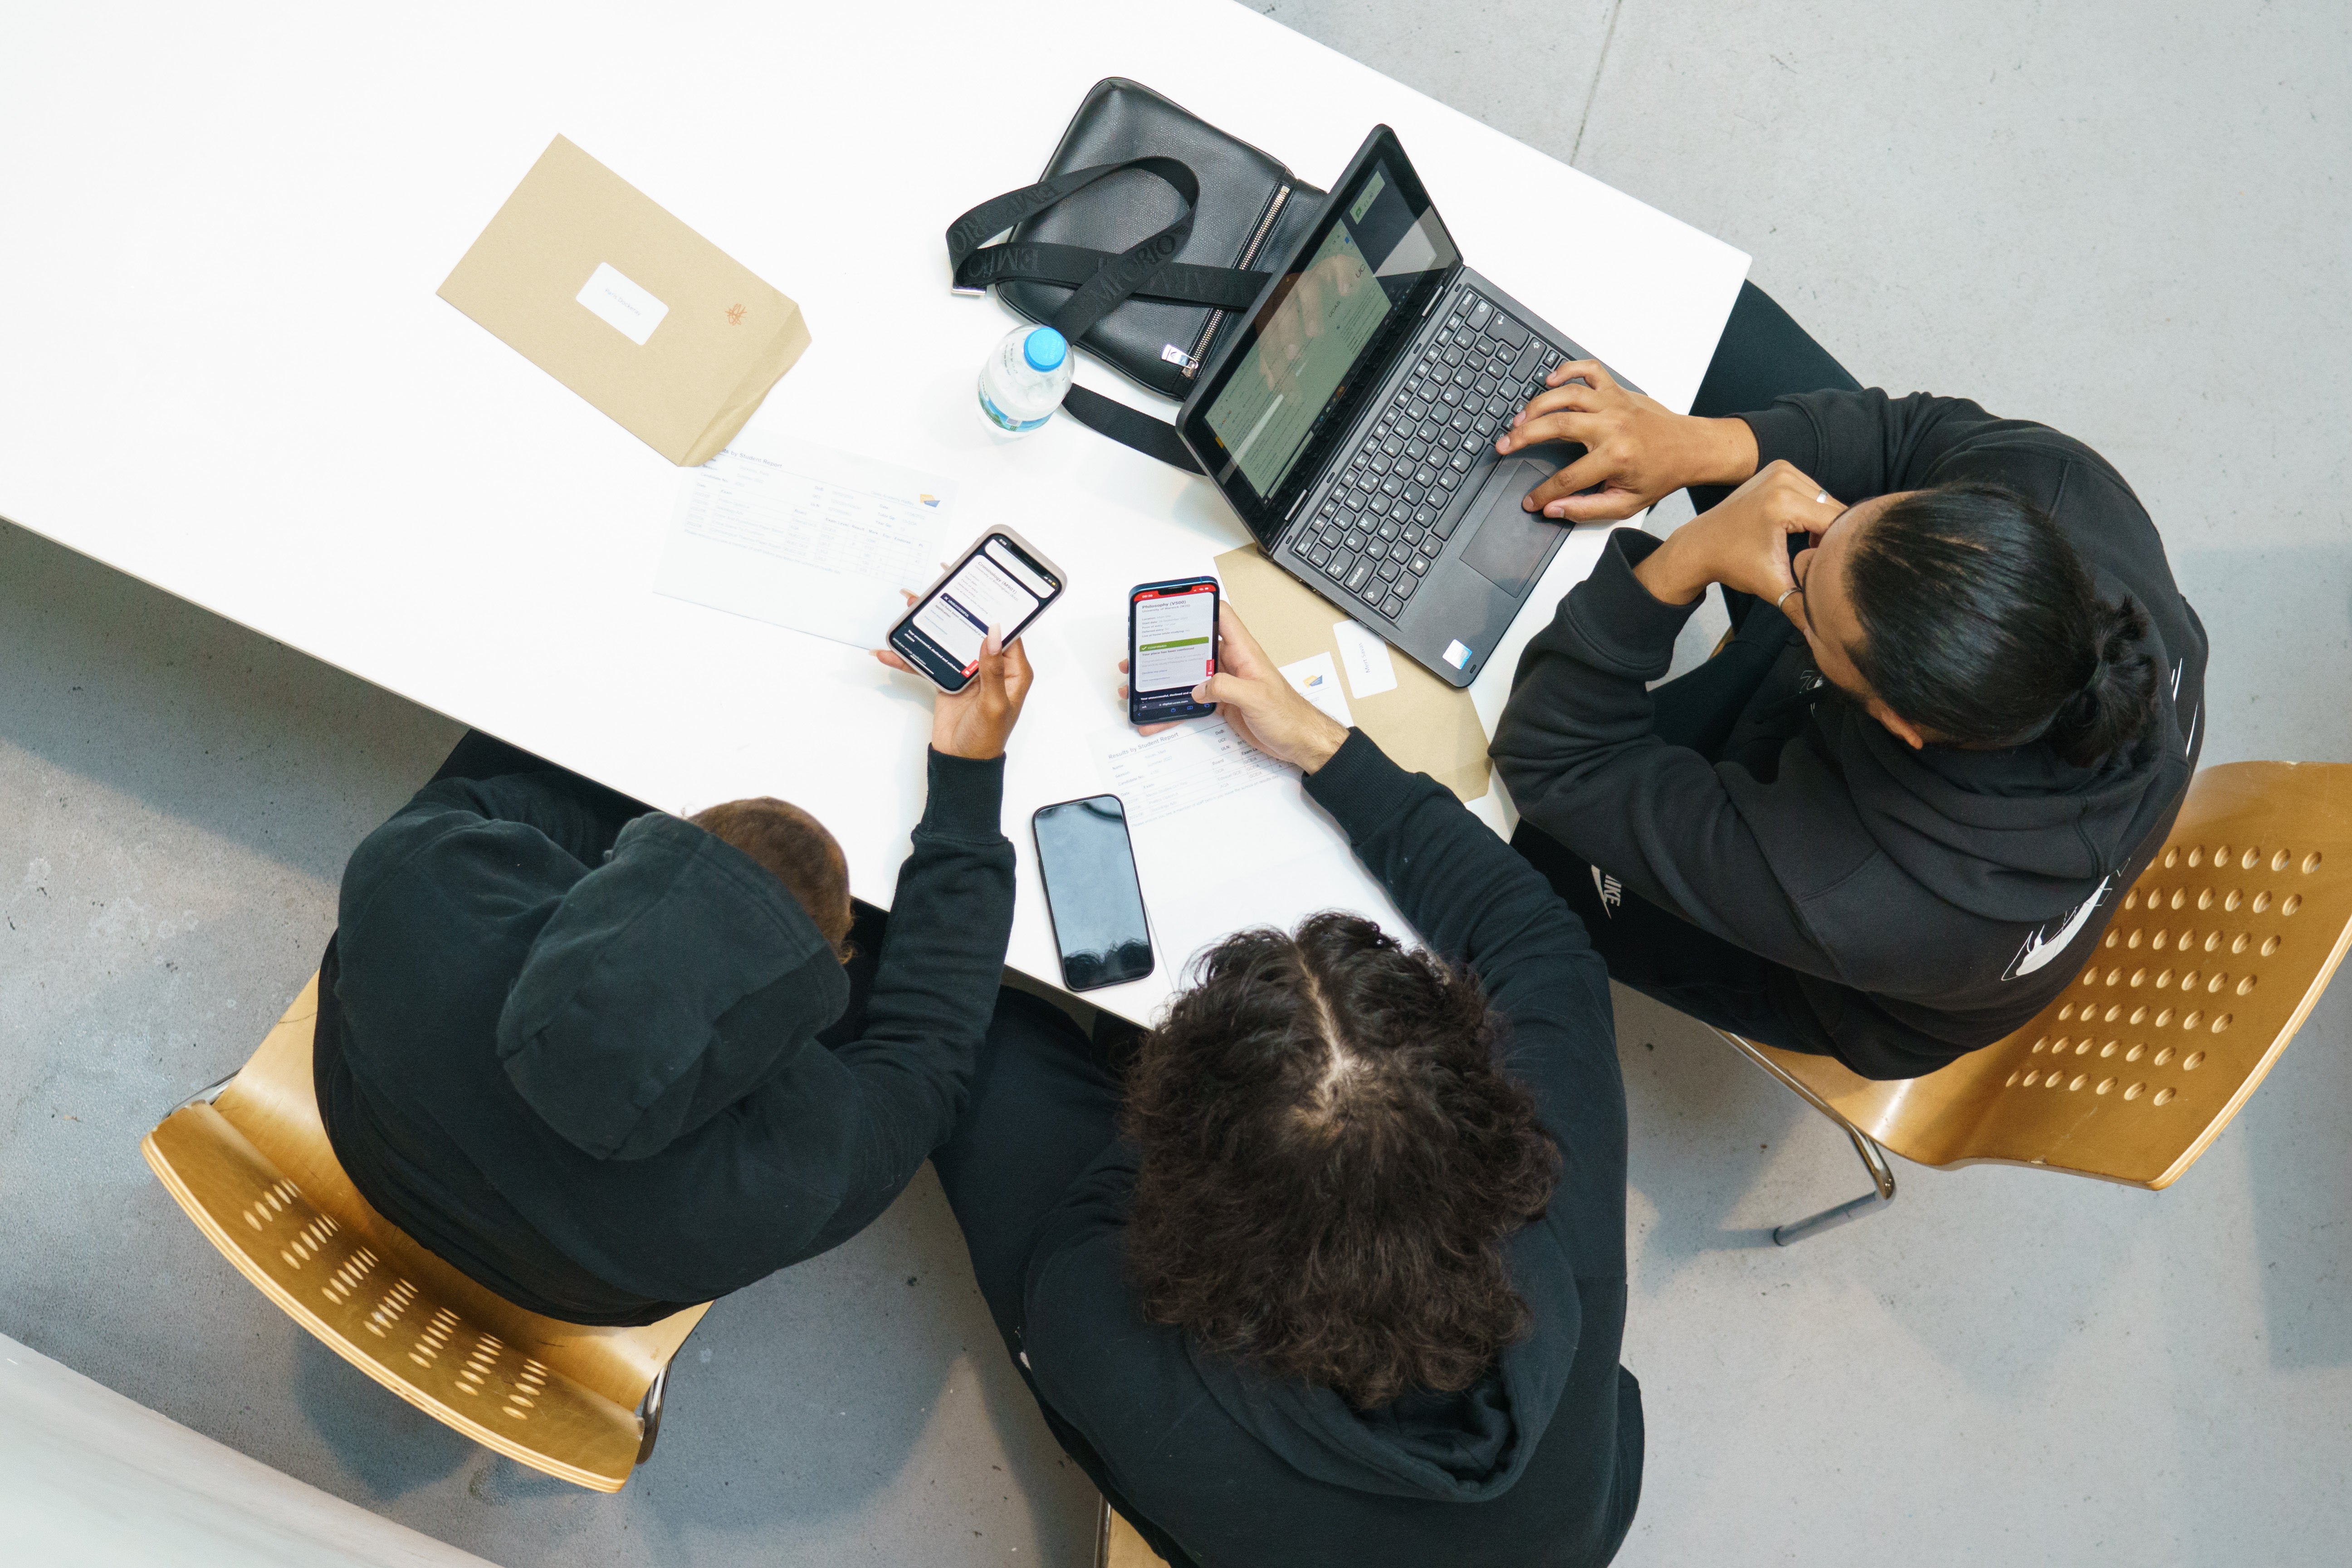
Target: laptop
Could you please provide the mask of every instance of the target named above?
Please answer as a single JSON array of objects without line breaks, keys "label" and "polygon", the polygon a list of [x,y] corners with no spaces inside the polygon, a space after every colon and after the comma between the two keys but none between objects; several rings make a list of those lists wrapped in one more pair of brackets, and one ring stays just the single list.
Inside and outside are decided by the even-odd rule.
[{"label": "laptop", "polygon": [[1497,458],[1493,443],[1557,364],[1587,353],[1465,264],[1393,132],[1383,124],[1371,132],[1293,252],[1267,259],[1274,277],[1183,402],[1177,426],[1187,446],[1270,558],[1315,592],[1458,688],[1475,679],[1566,537],[1570,525],[1521,510],[1520,500],[1583,449],[1558,442]]}]

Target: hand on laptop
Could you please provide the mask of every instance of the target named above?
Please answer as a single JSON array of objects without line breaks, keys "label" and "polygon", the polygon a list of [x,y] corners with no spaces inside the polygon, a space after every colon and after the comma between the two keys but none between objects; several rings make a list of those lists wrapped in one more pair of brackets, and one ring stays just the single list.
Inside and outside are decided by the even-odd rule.
[{"label": "hand on laptop", "polygon": [[[1588,452],[1531,491],[1522,505],[1550,518],[1579,521],[1626,519],[1671,492],[1691,484],[1738,485],[1755,472],[1758,454],[1752,432],[1742,419],[1704,419],[1674,414],[1654,399],[1620,386],[1596,359],[1564,363],[1546,377],[1549,389],[1532,399],[1496,446],[1501,454],[1550,440],[1583,444]],[[1597,494],[1579,494],[1599,485]]]},{"label": "hand on laptop", "polygon": [[[1257,749],[1312,773],[1327,763],[1347,740],[1348,731],[1311,704],[1289,684],[1229,605],[1221,607],[1218,625],[1218,672],[1192,690],[1193,701],[1218,703],[1219,712],[1244,739]],[[1143,726],[1141,733],[1156,733],[1171,725]],[[1122,681],[1118,691],[1123,702],[1129,690]],[[1122,659],[1118,669],[1125,675],[1129,665]]]}]

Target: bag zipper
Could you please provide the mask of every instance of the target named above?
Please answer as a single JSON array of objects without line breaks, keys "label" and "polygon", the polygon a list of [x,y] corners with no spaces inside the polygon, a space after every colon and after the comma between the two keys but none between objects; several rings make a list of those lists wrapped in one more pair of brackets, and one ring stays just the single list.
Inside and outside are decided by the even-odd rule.
[{"label": "bag zipper", "polygon": [[[1246,243],[1234,265],[1235,270],[1248,270],[1272,232],[1282,211],[1295,187],[1286,181],[1277,185],[1257,226]],[[1188,363],[1181,373],[1187,381],[1195,379],[1203,363],[1208,346],[1213,341],[1226,313],[1223,308],[1212,308],[1209,314],[1188,355]]]}]

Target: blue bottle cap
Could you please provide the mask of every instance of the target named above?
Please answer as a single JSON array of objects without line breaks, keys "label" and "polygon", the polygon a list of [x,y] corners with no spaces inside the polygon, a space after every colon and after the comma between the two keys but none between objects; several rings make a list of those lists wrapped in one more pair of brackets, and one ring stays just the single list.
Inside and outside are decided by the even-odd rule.
[{"label": "blue bottle cap", "polygon": [[1031,369],[1043,373],[1052,371],[1061,366],[1066,355],[1067,343],[1062,333],[1051,327],[1039,327],[1028,333],[1024,345],[1024,358]]}]

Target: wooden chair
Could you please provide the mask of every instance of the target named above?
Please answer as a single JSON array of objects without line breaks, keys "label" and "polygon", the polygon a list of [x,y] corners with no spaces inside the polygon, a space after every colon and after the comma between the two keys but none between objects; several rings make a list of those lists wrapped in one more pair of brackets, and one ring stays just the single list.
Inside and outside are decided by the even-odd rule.
[{"label": "wooden chair", "polygon": [[1165,1563],[1128,1521],[1104,1501],[1101,1508],[1095,1560],[1096,1568],[1167,1568]]},{"label": "wooden chair", "polygon": [[388,1223],[353,1188],[325,1137],[312,1088],[312,1039],[318,996],[315,974],[242,1070],[175,1110],[143,1140],[142,1152],[153,1171],[205,1237],[269,1300],[347,1361],[428,1415],[516,1461],[596,1491],[615,1492],[656,1446],[667,1367],[708,1304],[637,1329],[572,1325],[530,1312],[488,1292]]},{"label": "wooden chair", "polygon": [[2019,1031],[1921,1079],[1866,1080],[1831,1058],[1785,1051],[1718,1031],[1727,1042],[1846,1131],[1873,1178],[1875,1191],[1772,1233],[1783,1246],[1884,1207],[1895,1191],[1882,1149],[1937,1168],[1987,1162],[2030,1165],[2158,1190],[2176,1181],[2218,1136],[2294,1037],[2352,942],[2352,765],[2259,762],[2216,765],[2195,777],[2167,847],[2120,901],[2089,965],[2059,998]]}]

